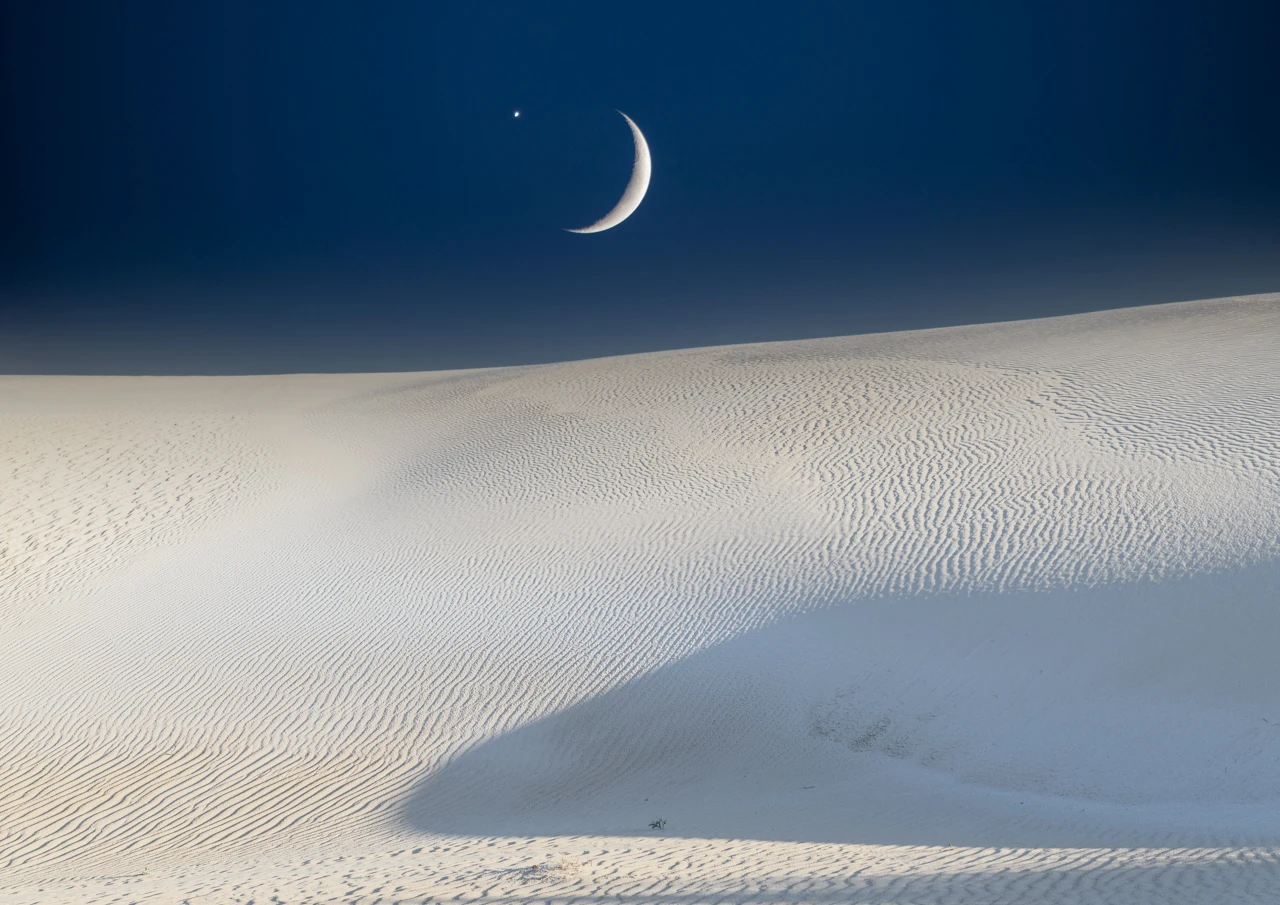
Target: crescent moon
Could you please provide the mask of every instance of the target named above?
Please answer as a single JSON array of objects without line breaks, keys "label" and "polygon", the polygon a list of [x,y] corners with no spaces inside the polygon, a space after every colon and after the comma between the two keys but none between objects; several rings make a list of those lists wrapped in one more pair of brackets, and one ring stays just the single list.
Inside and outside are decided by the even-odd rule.
[{"label": "crescent moon", "polygon": [[642,133],[631,118],[621,111],[617,111],[626,121],[632,132],[635,148],[635,157],[631,176],[622,196],[613,209],[595,223],[583,228],[565,230],[570,232],[583,234],[600,232],[615,226],[627,219],[638,208],[646,193],[650,182],[651,170],[651,161],[648,145]]}]

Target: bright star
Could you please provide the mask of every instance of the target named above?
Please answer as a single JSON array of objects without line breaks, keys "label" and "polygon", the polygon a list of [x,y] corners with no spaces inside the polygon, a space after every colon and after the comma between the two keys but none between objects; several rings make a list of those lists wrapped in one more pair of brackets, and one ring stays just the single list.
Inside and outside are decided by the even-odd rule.
[{"label": "bright star", "polygon": [[517,119],[520,115],[520,110],[515,110],[513,116]]}]

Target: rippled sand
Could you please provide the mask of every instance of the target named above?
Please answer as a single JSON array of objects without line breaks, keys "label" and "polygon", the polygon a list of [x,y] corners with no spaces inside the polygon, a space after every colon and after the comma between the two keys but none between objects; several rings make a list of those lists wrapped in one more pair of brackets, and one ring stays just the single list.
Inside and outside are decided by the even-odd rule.
[{"label": "rippled sand", "polygon": [[1118,902],[1277,901],[1280,881],[1280,296],[1253,296],[976,327],[679,351],[542,366],[441,373],[213,378],[0,378],[0,902],[394,902],[486,897],[495,901]]}]

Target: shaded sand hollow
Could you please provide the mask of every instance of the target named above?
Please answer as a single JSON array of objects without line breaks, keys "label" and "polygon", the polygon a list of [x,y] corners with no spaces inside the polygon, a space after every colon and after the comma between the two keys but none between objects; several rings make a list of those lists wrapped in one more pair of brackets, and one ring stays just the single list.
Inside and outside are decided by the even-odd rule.
[{"label": "shaded sand hollow", "polygon": [[416,374],[160,378],[0,377],[0,902],[397,902],[463,899],[594,902],[1280,902],[1280,296],[1255,296],[963,328],[667,352],[542,366]]}]

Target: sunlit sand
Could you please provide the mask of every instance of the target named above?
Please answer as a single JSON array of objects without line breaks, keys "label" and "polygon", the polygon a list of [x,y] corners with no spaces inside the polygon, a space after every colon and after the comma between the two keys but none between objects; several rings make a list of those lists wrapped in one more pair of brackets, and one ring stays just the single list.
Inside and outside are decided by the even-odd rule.
[{"label": "sunlit sand", "polygon": [[666,352],[551,365],[437,373],[203,378],[0,377],[0,902],[429,901],[486,896],[494,901],[1149,902],[1275,901],[1280,882],[1280,294],[962,328]]}]

